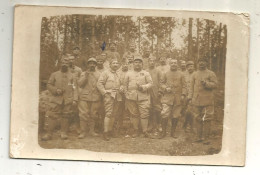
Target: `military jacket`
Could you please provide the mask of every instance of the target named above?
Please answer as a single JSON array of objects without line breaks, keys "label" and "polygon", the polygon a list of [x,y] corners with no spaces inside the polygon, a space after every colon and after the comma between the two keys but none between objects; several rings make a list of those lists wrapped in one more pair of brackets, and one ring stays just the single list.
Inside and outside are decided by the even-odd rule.
[{"label": "military jacket", "polygon": [[112,71],[111,69],[103,72],[100,76],[97,83],[97,87],[100,92],[102,95],[106,94],[107,91],[110,91],[111,98],[112,97],[119,101],[122,101],[122,97],[119,91],[119,89],[122,84],[120,77],[120,75],[118,71]]},{"label": "military jacket", "polygon": [[86,71],[82,73],[78,81],[78,84],[81,89],[79,96],[80,101],[81,100],[88,101],[97,101],[101,100],[101,95],[97,88],[97,82],[99,78],[100,74],[101,73],[97,71],[93,72],[90,72]]},{"label": "military jacket", "polygon": [[[175,71],[168,70],[167,72],[163,73],[163,74],[160,79],[160,91],[163,95],[161,101],[162,103],[170,105],[180,105],[181,103],[181,96],[184,95],[186,96],[187,92],[187,90],[185,78],[182,72],[178,71],[179,70]],[[167,93],[166,88],[170,88],[172,92],[168,92]]]},{"label": "military jacket", "polygon": [[[124,86],[125,86],[126,91],[125,95],[127,99],[132,100],[138,101],[147,100],[150,98],[149,92],[148,91],[151,87],[153,83],[152,80],[151,76],[148,71],[142,70],[138,72],[136,71],[128,71],[125,76]],[[138,85],[140,85],[143,89],[143,91],[138,90]]]},{"label": "military jacket", "polygon": [[[196,106],[204,106],[213,105],[214,103],[214,94],[213,90],[217,87],[217,79],[215,73],[207,69],[202,71],[199,70],[193,73],[191,77],[190,87],[189,94],[189,98],[192,99],[192,104]],[[204,81],[205,83],[203,84],[202,82]]]},{"label": "military jacket", "polygon": [[[76,79],[74,79],[73,74],[72,74],[69,72],[64,73],[60,71],[58,71],[53,73],[52,73],[48,81],[47,88],[51,93],[52,95],[50,99],[50,103],[51,102],[59,104],[65,103],[63,104],[70,104],[74,101],[78,101],[78,94],[76,88]],[[60,95],[57,94],[57,89],[58,89],[62,90],[62,94]]]}]

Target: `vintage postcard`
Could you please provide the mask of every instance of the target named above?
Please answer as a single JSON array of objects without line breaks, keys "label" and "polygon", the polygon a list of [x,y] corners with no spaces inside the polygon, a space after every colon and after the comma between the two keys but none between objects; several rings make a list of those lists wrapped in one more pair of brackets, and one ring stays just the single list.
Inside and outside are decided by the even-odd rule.
[{"label": "vintage postcard", "polygon": [[245,166],[245,158],[247,103],[247,81],[249,46],[249,14],[239,13],[156,10],[65,7],[30,6],[19,5],[15,7],[14,24],[12,91],[10,137],[10,157],[15,158],[50,159],[102,161],[146,163],[218,165]]}]

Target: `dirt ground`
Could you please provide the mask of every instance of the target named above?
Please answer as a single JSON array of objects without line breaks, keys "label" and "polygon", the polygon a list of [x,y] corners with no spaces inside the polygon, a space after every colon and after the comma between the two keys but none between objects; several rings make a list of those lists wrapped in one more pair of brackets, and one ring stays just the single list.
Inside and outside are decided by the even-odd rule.
[{"label": "dirt ground", "polygon": [[[222,121],[217,118],[212,122],[212,130],[209,144],[198,143],[194,142],[195,134],[189,133],[191,132],[186,133],[181,127],[182,121],[180,121],[177,128],[177,132],[178,138],[176,139],[170,137],[170,133],[168,132],[166,137],[162,139],[156,139],[140,137],[136,138],[127,137],[123,136],[115,138],[113,138],[109,141],[104,141],[101,134],[99,137],[86,136],[84,139],[78,139],[76,131],[69,132],[69,138],[66,140],[61,140],[59,130],[53,134],[52,140],[46,141],[41,141],[39,138],[39,141],[40,146],[47,149],[57,148],[68,149],[84,149],[92,151],[101,152],[121,153],[140,154],[162,155],[169,156],[184,156],[207,155],[216,154],[221,151],[222,137]],[[40,139],[41,134],[39,134]],[[170,125],[167,127],[170,128]]]}]

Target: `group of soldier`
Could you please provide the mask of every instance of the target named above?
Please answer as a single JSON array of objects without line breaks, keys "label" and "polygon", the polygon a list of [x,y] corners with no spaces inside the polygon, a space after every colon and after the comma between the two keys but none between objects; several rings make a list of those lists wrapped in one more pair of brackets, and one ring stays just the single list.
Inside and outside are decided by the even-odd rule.
[{"label": "group of soldier", "polygon": [[116,49],[116,43],[111,43],[110,50],[101,52],[102,53],[94,57],[84,59],[85,71],[75,65],[77,57],[72,54],[64,55],[61,61],[61,66],[60,70],[51,74],[47,84],[47,88],[51,94],[49,105],[45,118],[46,126],[46,133],[40,138],[43,140],[51,140],[56,125],[60,125],[60,135],[61,139],[68,139],[69,126],[70,126],[72,119],[78,128],[78,138],[82,139],[86,137],[87,133],[93,136],[99,136],[95,128],[101,118],[102,124],[102,135],[104,140],[108,141],[113,137],[117,137],[122,126],[124,118],[129,118],[132,126],[131,137],[164,138],[167,134],[167,127],[171,125],[170,134],[172,138],[177,138],[176,128],[180,118],[184,118],[182,125],[185,131],[194,132],[194,141],[204,143],[209,141],[211,124],[214,114],[214,90],[217,86],[217,79],[215,73],[207,69],[207,57],[200,58],[195,64],[193,61],[179,61],[173,58],[168,58],[163,54],[156,59],[146,47],[142,56],[136,52],[134,43],[131,43],[127,52],[121,58]]}]

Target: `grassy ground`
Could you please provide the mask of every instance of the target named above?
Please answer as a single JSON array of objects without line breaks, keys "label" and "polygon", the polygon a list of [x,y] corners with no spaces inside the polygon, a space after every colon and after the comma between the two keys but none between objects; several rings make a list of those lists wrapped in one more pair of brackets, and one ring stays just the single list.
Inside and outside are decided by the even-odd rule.
[{"label": "grassy ground", "polygon": [[222,135],[222,122],[216,120],[213,122],[212,133],[210,139],[210,144],[206,144],[193,142],[195,135],[191,133],[185,133],[181,127],[181,122],[179,122],[179,126],[177,128],[177,135],[179,136],[177,139],[171,138],[167,132],[167,137],[162,139],[155,139],[139,137],[137,138],[126,137],[122,136],[117,138],[113,138],[109,141],[103,141],[102,136],[96,137],[88,136],[84,139],[78,139],[75,131],[69,133],[69,140],[61,140],[59,136],[59,131],[53,134],[53,139],[48,141],[43,141],[39,140],[40,146],[47,149],[57,148],[74,149],[84,149],[92,151],[101,152],[127,153],[134,154],[150,154],[154,155],[179,156],[186,156],[205,155],[214,154],[218,153],[221,149]]}]

